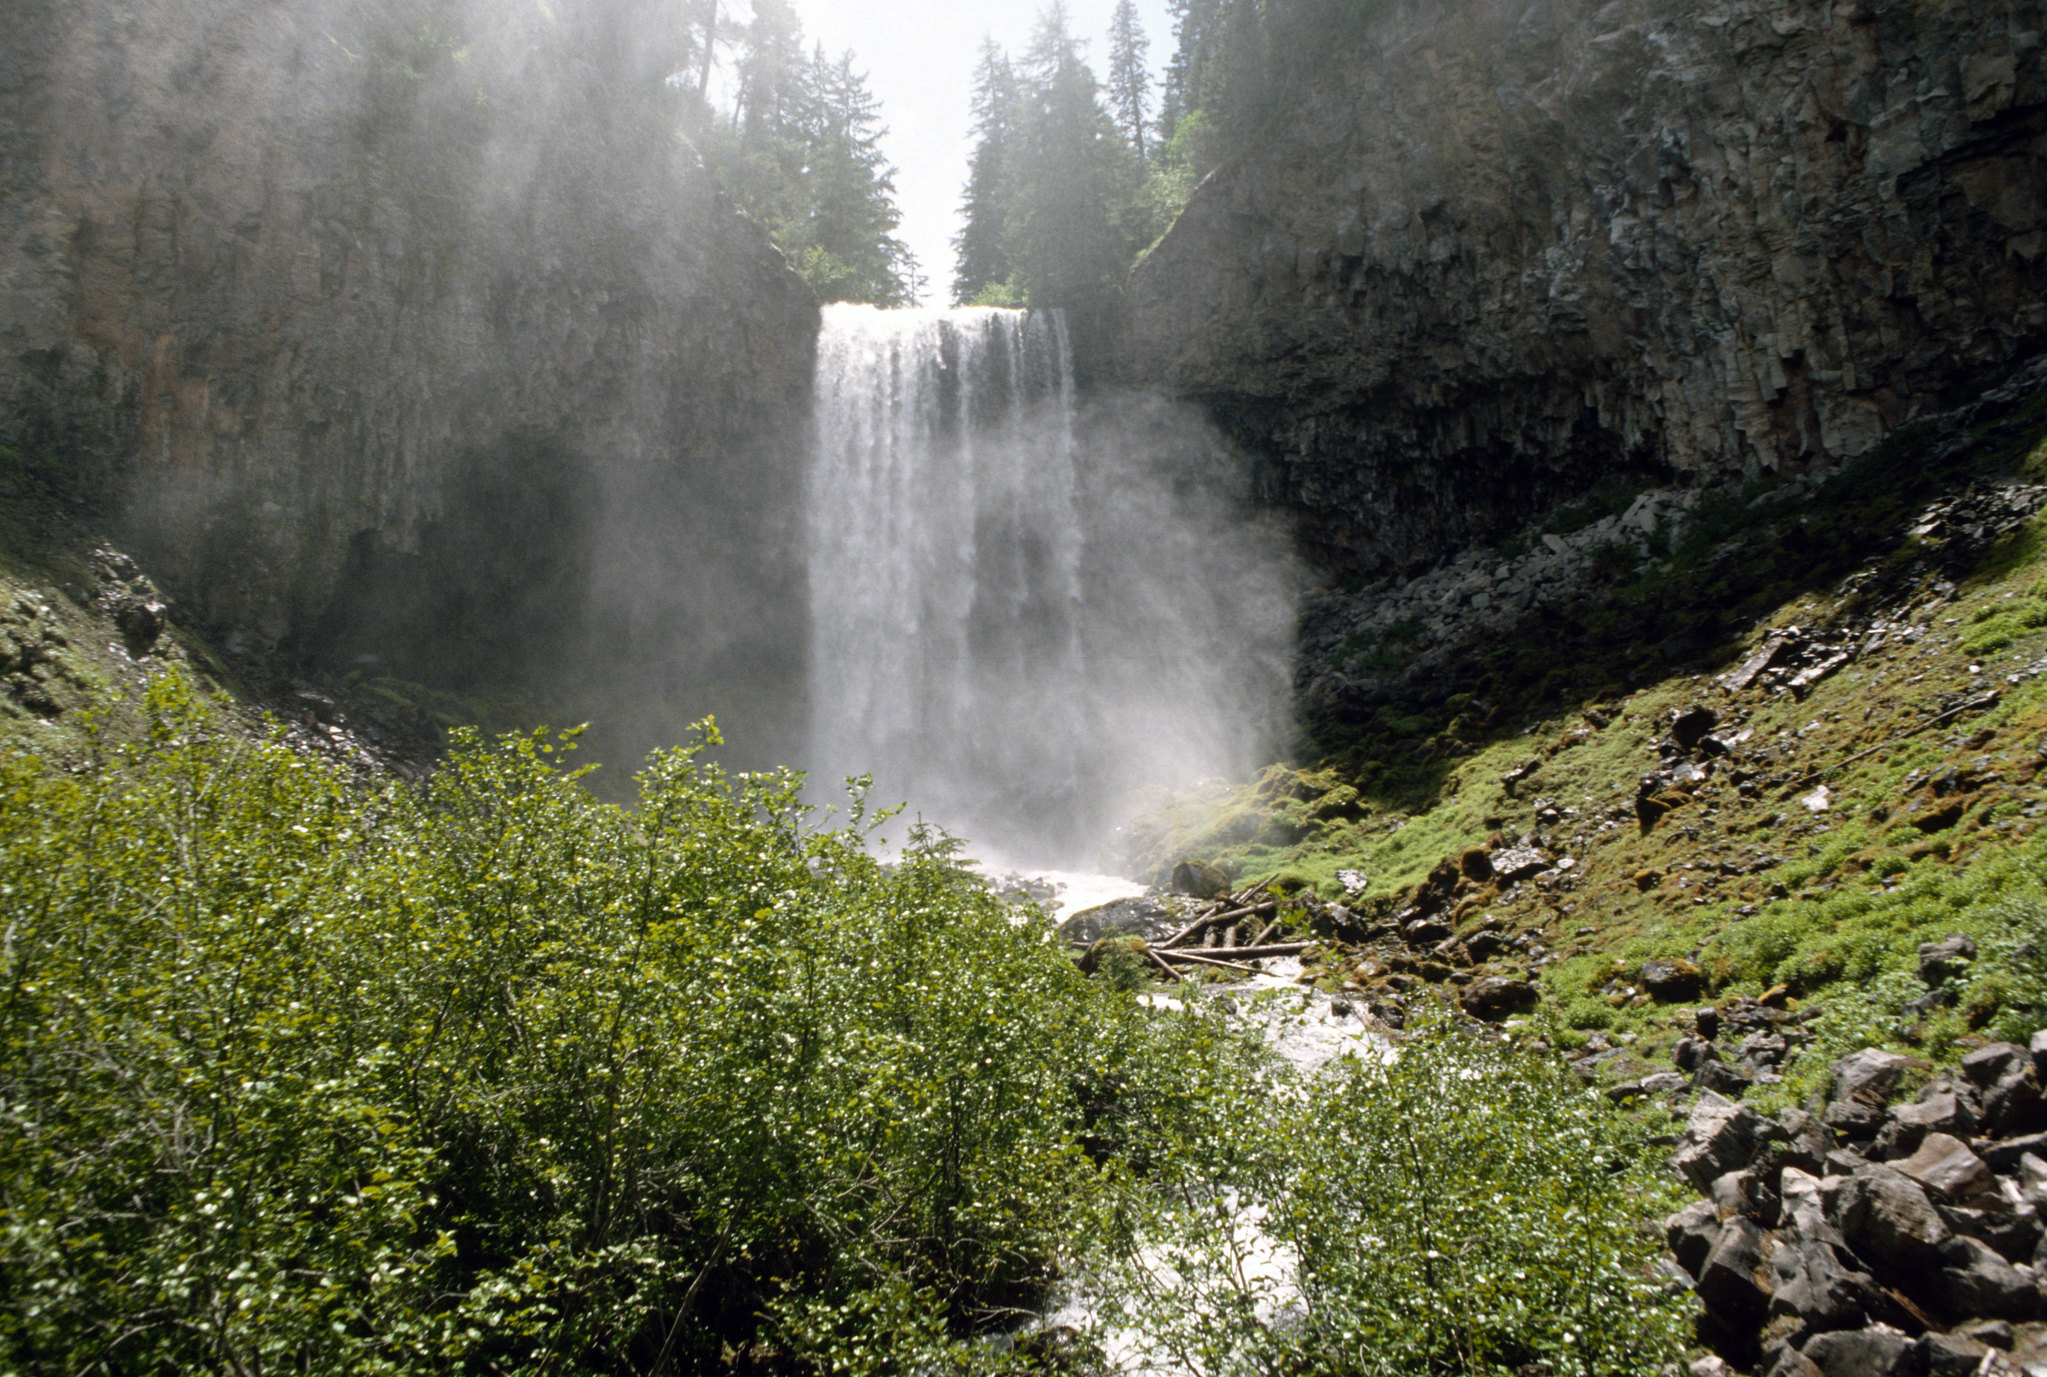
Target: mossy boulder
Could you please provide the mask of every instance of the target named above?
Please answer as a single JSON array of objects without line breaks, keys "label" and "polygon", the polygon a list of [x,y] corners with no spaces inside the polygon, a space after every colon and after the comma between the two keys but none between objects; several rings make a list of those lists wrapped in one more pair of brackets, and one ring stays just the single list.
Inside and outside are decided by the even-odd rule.
[{"label": "mossy boulder", "polygon": [[1224,869],[1208,862],[1184,860],[1174,866],[1171,877],[1171,887],[1176,892],[1204,900],[1218,898],[1228,894],[1230,887],[1230,877]]}]

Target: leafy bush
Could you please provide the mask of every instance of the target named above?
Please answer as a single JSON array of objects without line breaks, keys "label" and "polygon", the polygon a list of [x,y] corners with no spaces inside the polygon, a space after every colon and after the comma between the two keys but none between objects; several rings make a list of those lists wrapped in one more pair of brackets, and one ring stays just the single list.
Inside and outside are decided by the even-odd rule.
[{"label": "leafy bush", "polygon": [[1198,1372],[1496,1373],[1536,1366],[1558,1374],[1641,1374],[1672,1364],[1689,1344],[1690,1295],[1657,1272],[1658,1241],[1640,1222],[1670,1208],[1670,1184],[1639,1126],[1544,1062],[1436,1019],[1388,1061],[1352,1059],[1307,1085],[1276,1083],[1231,1105],[1227,1124],[1179,1167],[1174,1189],[1123,1236],[1123,1251],[1097,1281],[1140,1349]]},{"label": "leafy bush", "polygon": [[326,764],[222,734],[185,685],[165,678],[152,689],[150,738],[71,773],[25,758],[0,764],[0,886],[10,912],[0,976],[0,1371],[639,1371],[699,1369],[731,1342],[829,1356],[830,1314],[891,1313],[919,1343],[956,1343],[1041,1288],[1099,1169],[1083,1145],[1092,1119],[1142,1124],[1174,1095],[1117,1095],[1116,1087],[1162,1079],[1144,1059],[1153,1030],[1135,1003],[1079,976],[1038,919],[1007,910],[953,858],[954,842],[920,833],[891,868],[869,855],[860,830],[811,831],[790,774],[727,778],[690,748],[651,761],[634,814],[593,802],[547,737],[464,741],[430,785],[359,790]]}]

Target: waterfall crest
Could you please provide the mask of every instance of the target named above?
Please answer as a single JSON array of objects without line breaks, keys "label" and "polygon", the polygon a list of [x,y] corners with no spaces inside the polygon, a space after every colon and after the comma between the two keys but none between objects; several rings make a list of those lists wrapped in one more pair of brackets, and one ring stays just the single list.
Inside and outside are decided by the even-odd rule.
[{"label": "waterfall crest", "polygon": [[[814,445],[806,495],[810,593],[811,770],[820,783],[871,771],[880,803],[900,802],[989,849],[1038,864],[1071,863],[1104,835],[1145,784],[1186,784],[1194,773],[1241,767],[1271,721],[1227,720],[1247,709],[1240,665],[1196,643],[1237,587],[1201,586],[1187,537],[1213,543],[1219,533],[1178,529],[1162,507],[1175,499],[1144,476],[1144,448],[1085,433],[1061,314],[973,308],[940,312],[828,307],[817,357]],[[1235,611],[1271,617],[1275,601],[1264,595]],[[1269,720],[1271,702],[1250,711]]]}]

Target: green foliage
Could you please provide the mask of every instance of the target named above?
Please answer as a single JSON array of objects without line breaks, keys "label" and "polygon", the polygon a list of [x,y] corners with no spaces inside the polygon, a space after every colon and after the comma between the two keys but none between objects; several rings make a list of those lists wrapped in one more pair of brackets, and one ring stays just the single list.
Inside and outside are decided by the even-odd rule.
[{"label": "green foliage", "polygon": [[849,301],[888,306],[910,305],[916,293],[916,263],[895,232],[901,220],[894,197],[894,173],[879,145],[884,133],[879,108],[850,52],[830,61],[821,49],[804,58],[800,22],[785,2],[761,4],[739,47],[740,90],[735,108],[726,116],[699,107],[690,122],[692,138],[735,199],[760,220],[822,302]]},{"label": "green foliage", "polygon": [[2009,646],[2021,637],[2047,627],[2047,600],[2035,594],[2000,606],[1983,608],[1972,620],[1972,625],[1961,643],[1967,653],[1977,656],[1992,654]]},{"label": "green foliage", "polygon": [[1229,1120],[1208,1143],[1160,1168],[1174,1185],[1126,1229],[1098,1284],[1149,1355],[1196,1372],[1297,1372],[1493,1374],[1531,1368],[1571,1374],[1640,1374],[1674,1362],[1689,1344],[1690,1296],[1656,1273],[1657,1240],[1638,1223],[1669,1208],[1670,1185],[1644,1132],[1546,1063],[1490,1040],[1475,1040],[1438,1018],[1385,1061],[1352,1060],[1302,1087],[1279,1074],[1228,1106]]},{"label": "green foliage", "polygon": [[652,759],[633,814],[593,802],[562,764],[569,740],[464,737],[431,785],[359,791],[339,771],[274,744],[235,739],[177,679],[153,685],[147,738],[71,773],[22,757],[0,766],[0,886],[11,912],[0,999],[0,1367],[11,1370],[646,1371],[665,1347],[677,1368],[697,1368],[725,1343],[764,1340],[796,1353],[825,1340],[816,1308],[920,1305],[945,1334],[964,1336],[1041,1283],[1098,1171],[1081,1147],[1088,1124],[1147,1112],[1107,1088],[1155,1077],[1138,1006],[1075,973],[1040,921],[1020,921],[956,862],[956,843],[918,831],[892,868],[870,856],[859,832],[810,830],[791,775],[726,777],[690,748]]},{"label": "green foliage", "polygon": [[1111,937],[1103,940],[1094,948],[1095,976],[1112,987],[1127,992],[1136,992],[1150,987],[1152,983],[1152,967],[1143,954],[1144,946],[1142,939],[1134,937]]},{"label": "green foliage", "polygon": [[[1132,258],[1153,236],[1149,218],[1136,213],[1145,172],[1131,136],[1141,137],[1143,97],[1124,72],[1124,128],[1120,128],[1060,6],[1042,13],[1030,47],[1014,66],[994,47],[984,49],[976,90],[976,150],[971,167],[955,282],[955,298],[971,302],[995,281],[1008,282],[1033,306],[1063,308],[1087,314],[1107,309]],[[1129,15],[1125,43],[1142,41]]]}]

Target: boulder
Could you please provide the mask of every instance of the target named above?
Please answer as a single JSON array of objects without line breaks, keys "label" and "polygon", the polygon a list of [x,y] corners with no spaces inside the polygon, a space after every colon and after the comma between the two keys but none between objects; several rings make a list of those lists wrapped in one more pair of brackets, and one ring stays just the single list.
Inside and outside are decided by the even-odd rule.
[{"label": "boulder", "polygon": [[1827,1217],[1820,1178],[1799,1168],[1785,1167],[1779,1176],[1780,1222],[1787,1234],[1795,1234],[1803,1239],[1845,1246],[1844,1241]]},{"label": "boulder", "polygon": [[1965,1143],[1944,1133],[1928,1134],[1913,1156],[1891,1164],[1899,1173],[1918,1183],[1936,1198],[1959,1204],[1995,1190],[1995,1180],[1989,1168]]},{"label": "boulder", "polygon": [[1986,1318],[2022,1321],[2034,1320],[2042,1311],[2042,1297],[2036,1280],[2007,1261],[1985,1243],[1973,1238],[1955,1235],[1944,1242],[1937,1251],[1942,1265],[1933,1276],[1930,1288],[1935,1302],[1954,1318]]},{"label": "boulder", "polygon": [[1916,1377],[1914,1360],[1917,1356],[1915,1342],[1893,1328],[1877,1327],[1821,1333],[1810,1340],[1801,1351],[1824,1377]]},{"label": "boulder", "polygon": [[1887,1102],[1905,1072],[1916,1064],[1912,1058],[1874,1048],[1866,1048],[1837,1061],[1832,1068],[1832,1098],[1873,1100],[1880,1105]]},{"label": "boulder", "polygon": [[1703,1303],[1718,1319],[1731,1324],[1754,1324],[1766,1314],[1776,1277],[1769,1258],[1776,1244],[1754,1221],[1738,1216],[1725,1222],[1696,1279],[1696,1289]]},{"label": "boulder", "polygon": [[1972,1134],[1977,1126],[1975,1114],[1964,1099],[1949,1090],[1922,1097],[1916,1104],[1892,1107],[1871,1151],[1880,1160],[1907,1156],[1916,1151],[1929,1133],[1945,1134],[1960,1138]]},{"label": "boulder", "polygon": [[1960,1069],[1970,1083],[1986,1090],[2018,1068],[2031,1066],[2030,1052],[2010,1043],[2000,1042],[1987,1045],[1965,1054],[1960,1063]]},{"label": "boulder", "polygon": [[1713,1058],[1702,1064],[1693,1081],[1695,1088],[1733,1098],[1742,1096],[1754,1082],[1754,1077],[1741,1069]]},{"label": "boulder", "polygon": [[1721,1176],[1748,1166],[1764,1143],[1787,1137],[1781,1126],[1763,1117],[1747,1106],[1730,1101],[1712,1092],[1702,1093],[1687,1122],[1671,1162],[1702,1193],[1710,1193],[1712,1182]]},{"label": "boulder", "polygon": [[1827,1220],[1859,1257],[1886,1279],[1914,1279],[1941,1265],[1938,1249],[1953,1236],[1919,1184],[1888,1168],[1870,1164],[1849,1177],[1829,1177],[1821,1185]]},{"label": "boulder", "polygon": [[1875,1049],[1865,1049],[1840,1060],[1832,1067],[1833,1097],[1822,1118],[1827,1126],[1856,1139],[1874,1137],[1885,1124],[1888,1101],[1906,1070],[1916,1064],[1909,1058]]},{"label": "boulder", "polygon": [[2047,1161],[2047,1133],[2037,1133],[1980,1145],[1979,1154],[1994,1173],[2007,1175],[2019,1172],[2023,1157],[2030,1154]]},{"label": "boulder", "polygon": [[1431,948],[1453,936],[1454,930],[1450,924],[1434,918],[1419,918],[1408,923],[1402,930],[1403,939],[1411,946],[1419,948]]},{"label": "boulder", "polygon": [[1822,1119],[1826,1127],[1850,1139],[1865,1140],[1873,1138],[1881,1131],[1886,1121],[1882,1108],[1857,1099],[1842,1099],[1828,1104]]},{"label": "boulder", "polygon": [[1489,857],[1494,876],[1500,884],[1507,885],[1529,878],[1549,868],[1554,858],[1548,853],[1535,847],[1508,847],[1493,851]]},{"label": "boulder", "polygon": [[1939,987],[1966,971],[1979,953],[1973,939],[1956,934],[1938,943],[1922,943],[1918,948],[1920,978],[1930,987]]},{"label": "boulder", "polygon": [[1073,914],[1059,924],[1058,933],[1071,941],[1092,943],[1111,936],[1134,936],[1153,942],[1169,935],[1184,921],[1179,913],[1142,895],[1117,900]]},{"label": "boulder", "polygon": [[1657,1003],[1678,1003],[1696,999],[1705,991],[1706,979],[1704,972],[1690,961],[1679,958],[1671,960],[1653,960],[1644,964],[1640,973],[1641,984]]},{"label": "boulder", "polygon": [[1936,1205],[1943,1219],[1953,1234],[1974,1238],[1984,1243],[2009,1261],[2037,1266],[2035,1256],[2042,1238],[2042,1225],[2036,1208],[2028,1202],[2012,1207],[1999,1197],[1993,1196],[1986,1201],[1987,1208]]},{"label": "boulder", "polygon": [[1718,1238],[1721,1227],[1716,1209],[1710,1200],[1698,1200],[1668,1217],[1663,1224],[1664,1237],[1667,1247],[1687,1274],[1696,1278],[1703,1269],[1706,1260]]},{"label": "boulder", "polygon": [[1687,750],[1695,749],[1719,722],[1719,715],[1715,710],[1705,705],[1695,704],[1675,713],[1670,728],[1672,738],[1682,747]]},{"label": "boulder", "polygon": [[1472,935],[1464,944],[1471,959],[1476,962],[1489,961],[1506,953],[1511,950],[1509,939],[1500,933],[1492,931],[1480,931]]},{"label": "boulder", "polygon": [[1920,1361],[1925,1377],[1974,1377],[1990,1350],[1988,1346],[1974,1339],[1958,1334],[1929,1333],[1921,1336],[1918,1342]]},{"label": "boulder", "polygon": [[1171,877],[1171,886],[1176,892],[1203,900],[1210,900],[1226,896],[1229,891],[1230,880],[1226,871],[1210,863],[1186,860],[1174,866]]},{"label": "boulder", "polygon": [[1788,1332],[1803,1335],[1829,1330],[1858,1328],[1870,1323],[1874,1316],[1889,1311],[1887,1301],[1873,1277],[1844,1264],[1834,1248],[1823,1241],[1786,1232],[1771,1260],[1777,1279],[1769,1307],[1773,1330],[1782,1324]]},{"label": "boulder", "polygon": [[2043,1101],[2040,1086],[2028,1056],[2021,1062],[2011,1064],[1998,1079],[1985,1088],[1982,1095],[1981,1129],[1988,1137],[2002,1138],[2034,1134],[2047,1129],[2047,1101]]},{"label": "boulder", "polygon": [[1792,1345],[1781,1341],[1773,1347],[1765,1347],[1763,1364],[1755,1369],[1765,1377],[1820,1377],[1820,1369]]},{"label": "boulder", "polygon": [[1518,1013],[1525,1013],[1535,1008],[1539,1002],[1539,992],[1535,986],[1525,981],[1485,976],[1467,988],[1462,997],[1461,1004],[1465,1011],[1473,1017],[1490,1022],[1497,1022]]},{"label": "boulder", "polygon": [[1978,1319],[1955,1325],[1952,1332],[2003,1352],[2011,1352],[2016,1342],[2016,1334],[2008,1322],[1997,1319]]},{"label": "boulder", "polygon": [[1724,1219],[1737,1214],[1753,1220],[1768,1228],[1776,1227],[1780,1216],[1781,1200],[1775,1185],[1760,1172],[1752,1168],[1724,1174],[1712,1183],[1710,1197],[1717,1214]]},{"label": "boulder", "polygon": [[2037,1077],[2047,1078],[2047,1028],[2033,1033],[2030,1040],[2029,1049]]}]

